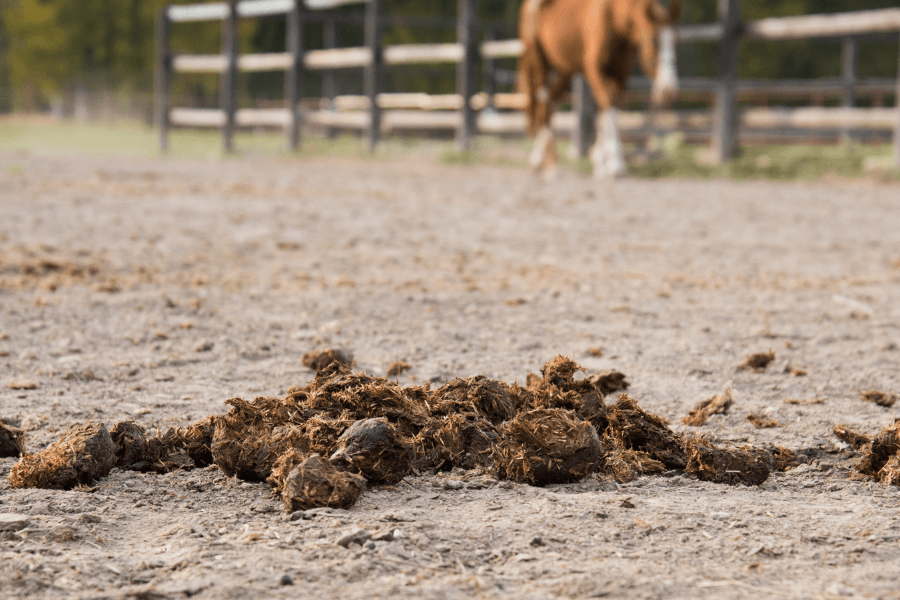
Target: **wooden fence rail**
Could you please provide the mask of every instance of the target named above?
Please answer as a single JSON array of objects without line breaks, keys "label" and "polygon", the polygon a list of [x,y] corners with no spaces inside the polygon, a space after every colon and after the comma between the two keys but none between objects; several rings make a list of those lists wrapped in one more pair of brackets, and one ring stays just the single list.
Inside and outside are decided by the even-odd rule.
[{"label": "wooden fence rail", "polygon": [[[476,133],[524,131],[524,117],[482,110],[521,107],[522,99],[519,95],[477,92],[478,62],[518,57],[523,49],[520,40],[480,39],[476,0],[458,0],[457,43],[384,45],[382,31],[388,19],[381,0],[231,0],[224,2],[170,6],[160,12],[157,22],[156,109],[160,149],[167,149],[169,126],[221,127],[225,149],[231,150],[235,126],[278,126],[286,128],[289,148],[299,146],[301,120],[328,127],[366,130],[370,148],[374,150],[383,132],[399,128],[456,130],[459,148],[467,149]],[[712,118],[691,120],[710,129],[717,160],[728,161],[738,149],[739,127],[788,128],[835,128],[845,130],[874,128],[893,129],[896,163],[900,167],[900,73],[896,80],[859,80],[857,72],[858,53],[856,36],[900,31],[900,8],[821,15],[765,19],[746,23],[740,21],[740,0],[718,0],[719,22],[679,28],[679,43],[718,41],[720,74],[717,79],[685,78],[682,89],[715,94]],[[737,74],[739,39],[780,40],[831,37],[843,38],[842,76],[838,79],[776,82],[738,81]],[[384,69],[387,65],[436,64],[454,64],[457,68],[457,94],[432,97],[421,94],[383,94]],[[312,19],[311,13],[350,4],[364,4],[365,46],[337,49],[333,19],[326,29],[326,50],[304,50],[302,22]],[[238,110],[236,106],[237,72],[286,71],[285,109]],[[282,53],[237,55],[237,19],[284,15],[287,19],[287,49]],[[173,108],[169,103],[171,81],[174,73],[217,73],[221,75],[220,110]],[[217,55],[172,55],[168,45],[173,22],[222,21],[222,53]],[[806,95],[811,91],[840,94],[843,109],[806,108],[789,111],[756,108],[738,111],[738,99],[754,91]],[[574,115],[559,115],[555,122],[571,127],[579,153],[586,153],[592,139],[594,104],[585,86],[576,78],[573,94]],[[332,110],[301,110],[304,72],[324,70]],[[364,97],[338,97],[333,78],[335,69],[364,69]],[[897,109],[854,109],[856,92],[865,90],[896,94]],[[637,90],[650,86],[645,80],[636,81]],[[675,126],[688,122],[681,118],[674,118]]]}]

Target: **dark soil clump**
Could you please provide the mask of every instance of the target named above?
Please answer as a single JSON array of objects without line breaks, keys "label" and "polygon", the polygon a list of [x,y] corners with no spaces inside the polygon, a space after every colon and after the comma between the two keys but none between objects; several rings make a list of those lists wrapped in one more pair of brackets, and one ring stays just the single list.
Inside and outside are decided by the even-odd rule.
[{"label": "dark soil clump", "polygon": [[59,440],[40,453],[34,454],[24,453],[21,459],[12,469],[8,478],[11,486],[16,488],[70,489],[80,484],[86,485],[109,474],[116,462],[115,446],[105,424],[86,424],[70,427]]},{"label": "dark soil clump", "polygon": [[16,427],[0,422],[0,458],[13,457],[17,457],[25,453],[24,432]]},{"label": "dark soil clump", "polygon": [[597,432],[590,423],[578,417],[574,412],[561,409],[539,409],[522,413],[502,427],[502,439],[494,448],[493,456],[496,473],[500,478],[537,485],[578,481],[596,469],[601,456],[602,447]]},{"label": "dark soil clump", "polygon": [[740,483],[746,485],[760,485],[766,481],[773,467],[772,454],[762,449],[746,445],[739,448],[717,448],[702,437],[695,437],[687,443],[690,453],[690,459],[685,471],[695,475],[701,480],[732,485]]},{"label": "dark soil clump", "polygon": [[385,418],[359,420],[343,433],[338,440],[338,449],[329,460],[333,465],[363,476],[371,484],[393,484],[398,482],[412,471],[412,446],[398,439],[394,429]]}]

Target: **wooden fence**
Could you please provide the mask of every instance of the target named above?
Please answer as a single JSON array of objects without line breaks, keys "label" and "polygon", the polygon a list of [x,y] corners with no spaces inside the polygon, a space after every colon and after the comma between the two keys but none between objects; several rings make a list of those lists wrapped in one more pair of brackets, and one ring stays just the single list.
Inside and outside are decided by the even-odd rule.
[{"label": "wooden fence", "polygon": [[[519,40],[480,40],[476,0],[458,0],[457,43],[383,45],[384,0],[231,0],[206,4],[170,6],[159,13],[157,25],[156,112],[160,149],[167,150],[169,126],[221,127],[225,151],[231,151],[236,126],[280,126],[286,129],[289,148],[299,147],[301,122],[332,128],[365,130],[370,150],[375,148],[383,131],[398,129],[454,129],[460,149],[467,149],[476,133],[509,133],[525,131],[524,115],[485,109],[520,109],[524,99],[518,95],[476,91],[479,62],[518,57],[523,49]],[[717,79],[684,78],[682,88],[713,95],[713,113],[674,111],[658,115],[653,127],[710,129],[717,159],[724,162],[735,156],[741,127],[781,129],[893,130],[896,164],[900,167],[900,73],[896,80],[860,81],[857,76],[857,35],[900,32],[900,8],[740,22],[740,0],[719,0],[719,22],[679,27],[679,42],[718,41],[721,73]],[[835,37],[844,39],[842,78],[829,81],[749,82],[736,79],[739,39],[776,40]],[[302,25],[312,12],[348,4],[365,4],[365,46],[305,51]],[[443,96],[383,93],[385,65],[455,63],[457,68],[457,93]],[[286,71],[285,109],[237,109],[237,71]],[[272,15],[287,15],[287,47],[285,53],[237,54],[237,20]],[[330,97],[330,106],[324,109],[301,98],[305,72],[319,70],[331,75],[336,69],[364,68],[364,95]],[[220,109],[192,109],[169,106],[170,83],[175,73],[217,73],[221,74]],[[218,55],[171,55],[169,35],[173,24],[195,21],[223,21],[222,52]],[[739,93],[808,93],[840,93],[841,108],[812,107],[793,109],[739,108]],[[586,155],[593,133],[593,102],[584,83],[577,80],[573,90],[573,112],[555,115],[554,128],[572,131],[579,153]],[[863,88],[882,95],[894,91],[897,108],[854,108],[854,94]],[[623,130],[651,128],[646,114],[625,112],[622,117]],[[649,87],[649,82],[638,80],[636,88]],[[335,92],[332,78],[329,97]]]}]

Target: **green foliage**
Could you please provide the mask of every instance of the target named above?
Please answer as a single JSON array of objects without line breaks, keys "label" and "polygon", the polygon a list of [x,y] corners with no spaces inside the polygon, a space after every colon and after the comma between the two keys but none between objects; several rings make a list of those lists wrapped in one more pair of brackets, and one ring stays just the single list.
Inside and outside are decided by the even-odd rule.
[{"label": "green foliage", "polygon": [[[194,3],[203,0],[0,0],[0,111],[8,109],[13,90],[20,102],[35,108],[78,81],[91,87],[92,79],[102,76],[105,86],[148,92],[152,85],[155,13],[168,3]],[[739,72],[743,78],[794,78],[836,76],[840,69],[840,46],[832,41],[743,42]],[[459,0],[386,0],[387,14],[446,18],[452,25],[444,29],[428,27],[390,27],[386,33],[386,43],[419,43],[455,40],[453,23]],[[897,0],[745,0],[742,4],[743,19],[894,7]],[[453,67],[405,66],[388,69],[387,89],[439,93],[455,90]],[[285,48],[284,19],[272,18],[241,22],[240,45],[242,52],[280,52]],[[221,34],[219,23],[192,23],[173,26],[172,48],[174,52],[214,53],[219,51]],[[897,72],[896,42],[866,42],[861,45],[860,76],[894,76]],[[479,0],[479,18],[503,37],[514,35],[519,0]],[[712,76],[717,73],[717,46],[713,42],[681,46],[679,61],[682,74]],[[283,89],[283,74],[252,74],[241,77],[242,98],[277,100]],[[176,94],[193,96],[198,104],[216,99],[217,77],[176,77]],[[716,20],[716,0],[691,0],[684,3],[683,23],[702,23]],[[362,26],[346,25],[340,28],[341,46],[362,44]],[[322,47],[322,25],[313,22],[304,29],[308,48]],[[340,75],[348,93],[358,93],[359,78],[353,73]],[[308,93],[317,93],[322,80],[318,74],[307,77]],[[347,6],[338,12],[360,14],[360,6]]]}]

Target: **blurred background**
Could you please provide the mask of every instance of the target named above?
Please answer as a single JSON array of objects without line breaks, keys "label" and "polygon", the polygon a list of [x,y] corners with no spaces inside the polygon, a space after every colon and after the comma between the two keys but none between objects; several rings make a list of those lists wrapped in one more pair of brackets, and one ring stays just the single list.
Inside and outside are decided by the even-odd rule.
[{"label": "blurred background", "polygon": [[[165,5],[197,2],[157,0],[0,0],[0,112],[45,113],[80,120],[130,118],[149,122],[152,114],[152,99],[155,13]],[[841,40],[802,40],[769,42],[742,41],[739,77],[758,79],[838,77],[841,72]],[[457,0],[386,0],[385,44],[447,42],[456,41]],[[896,0],[752,0],[742,3],[743,19],[863,10],[898,6]],[[363,42],[362,12],[357,5],[311,14],[305,28],[306,48],[324,48],[327,26],[333,27],[338,46],[360,46]],[[406,65],[387,69],[386,91],[452,93],[455,89],[454,65]],[[862,38],[859,47],[859,77],[897,77],[898,59],[896,36]],[[240,52],[283,52],[285,47],[285,18],[246,19],[240,23]],[[239,106],[262,108],[282,104],[284,85],[284,73],[242,73],[239,83]],[[480,27],[485,38],[504,39],[515,37],[519,0],[481,0],[478,4]],[[181,75],[173,82],[172,101],[175,106],[214,107],[218,102],[218,76],[214,74]],[[172,31],[173,52],[219,53],[221,41],[220,23],[181,24]],[[716,43],[683,44],[678,57],[681,76],[714,76],[717,71]],[[683,23],[706,23],[716,21],[716,0],[689,0],[684,3]],[[334,79],[337,94],[360,94],[363,86],[361,70],[343,70]],[[515,60],[498,63],[492,77],[499,92],[513,89]],[[322,96],[323,73],[309,74],[304,97]],[[858,106],[880,105],[894,100],[888,96],[859,94]],[[765,102],[809,104],[809,98],[767,98]],[[822,105],[838,104],[839,97],[812,98]]]}]

